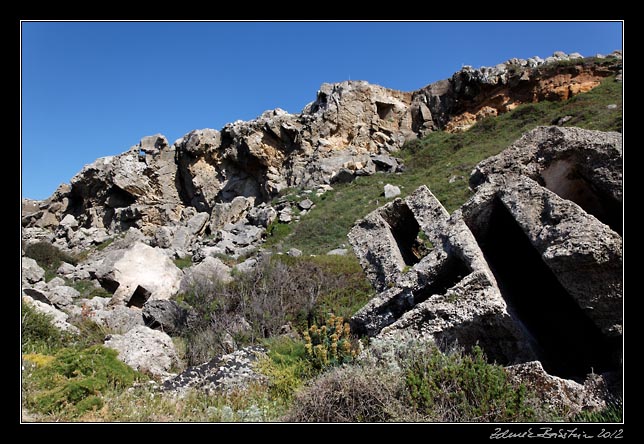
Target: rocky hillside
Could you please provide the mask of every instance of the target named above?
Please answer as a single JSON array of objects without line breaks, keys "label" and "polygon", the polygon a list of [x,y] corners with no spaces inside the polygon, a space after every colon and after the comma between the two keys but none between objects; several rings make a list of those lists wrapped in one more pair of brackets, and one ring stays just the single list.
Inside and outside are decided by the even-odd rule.
[{"label": "rocky hillside", "polygon": [[[621,52],[591,58],[556,53],[550,58],[513,59],[493,67],[465,67],[451,77],[408,94],[358,81],[322,85],[314,101],[296,115],[276,109],[248,122],[236,121],[219,130],[195,130],[171,144],[161,135],[148,136],[123,154],[95,160],[45,201],[22,200],[22,298],[27,307],[23,325],[23,359],[27,366],[26,399],[29,407],[58,418],[110,419],[141,390],[146,400],[167,392],[207,420],[351,420],[353,413],[364,420],[508,421],[563,420],[613,408],[621,397],[622,329],[622,134],[561,127],[570,122],[607,131],[622,121],[618,89],[621,81]],[[429,395],[425,379],[441,380],[426,368],[415,378],[419,355],[437,349],[445,364],[466,372],[468,359],[478,359],[479,377],[492,374],[490,396],[503,396],[485,410],[446,401],[445,410],[424,406]],[[86,386],[82,368],[52,376],[63,365],[79,365],[98,356],[118,375],[104,376],[127,386],[147,374],[155,383],[116,394],[96,386],[72,402],[71,386]],[[305,241],[328,255],[309,257],[296,247]],[[216,404],[197,408],[191,403],[205,393]],[[179,420],[180,404],[172,404],[164,420]],[[126,417],[158,420],[161,407],[143,417],[133,412]],[[364,413],[342,412],[342,405],[365,405]],[[70,385],[52,391],[50,380],[64,381],[71,373]],[[323,414],[318,408],[325,401],[333,403]],[[109,350],[128,366],[119,368]],[[463,381],[446,380],[446,387],[454,387]],[[429,405],[439,405],[440,389]],[[342,362],[344,371],[329,370]]]},{"label": "rocky hillside", "polygon": [[[621,54],[615,53],[603,58],[584,59],[577,54],[556,53],[550,58],[513,59],[494,67],[464,68],[451,77],[410,93],[396,91],[359,81],[322,85],[315,100],[299,114],[289,114],[279,109],[266,112],[255,120],[228,124],[220,131],[209,129],[195,130],[171,144],[161,135],[145,137],[129,150],[117,156],[101,158],[86,167],[44,202],[25,201],[23,205],[23,225],[26,239],[48,236],[40,228],[57,231],[57,246],[81,250],[93,242],[102,242],[106,236],[134,227],[151,236],[171,237],[197,213],[206,213],[210,222],[199,231],[212,235],[251,208],[258,208],[262,221],[270,223],[273,217],[260,207],[289,187],[314,189],[381,171],[398,172],[404,167],[393,157],[405,142],[438,130],[463,131],[484,117],[504,113],[523,103],[545,100],[563,100],[597,86],[603,78],[621,73]],[[178,245],[177,253],[184,256],[191,245]],[[156,232],[162,227],[167,228],[160,234]]]}]

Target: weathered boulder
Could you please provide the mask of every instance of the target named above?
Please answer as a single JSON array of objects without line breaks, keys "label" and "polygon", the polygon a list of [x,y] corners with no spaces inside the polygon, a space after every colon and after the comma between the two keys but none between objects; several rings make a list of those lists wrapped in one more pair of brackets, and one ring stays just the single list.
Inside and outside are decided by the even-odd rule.
[{"label": "weathered boulder", "polygon": [[104,287],[114,292],[112,303],[124,303],[129,306],[142,307],[147,300],[168,299],[178,291],[183,272],[159,249],[149,246],[140,242],[136,242],[128,248],[120,250],[110,251],[97,268],[94,274]]},{"label": "weathered boulder", "polygon": [[135,327],[144,324],[141,312],[138,308],[128,307],[121,305],[114,305],[112,306],[107,306],[94,310],[91,314],[92,319],[97,323],[102,325],[108,329],[112,333],[122,334],[126,333]]},{"label": "weathered boulder", "polygon": [[277,218],[277,211],[271,206],[265,204],[261,204],[249,210],[246,216],[249,222],[254,225],[259,226],[266,228]]},{"label": "weathered boulder", "polygon": [[[622,158],[621,137],[620,133],[606,133],[575,128],[541,127],[528,133],[500,154],[484,161],[475,168],[470,183],[481,188],[480,196],[490,195],[493,188],[496,197],[510,213],[560,283],[586,314],[605,333],[612,336],[621,336],[622,314],[622,174]],[[476,197],[463,208],[472,227],[484,227],[482,208],[491,206]]]},{"label": "weathered boulder", "polygon": [[207,256],[198,264],[184,270],[184,275],[180,283],[180,292],[186,292],[190,291],[197,287],[202,286],[214,282],[220,282],[227,283],[232,280],[231,273],[231,268],[226,265],[219,259],[211,256]]},{"label": "weathered boulder", "polygon": [[174,301],[166,300],[148,301],[143,307],[142,314],[145,325],[154,329],[158,329],[171,335],[175,335],[179,333],[187,326],[191,315],[189,310],[181,306]]},{"label": "weathered boulder", "polygon": [[210,394],[218,392],[224,392],[246,387],[249,383],[266,382],[266,377],[256,371],[254,365],[259,358],[266,355],[266,350],[259,346],[249,346],[225,355],[218,356],[206,363],[188,368],[174,378],[166,380],[163,385],[163,389],[180,393],[186,392],[189,388],[195,388]]},{"label": "weathered boulder", "polygon": [[298,207],[302,210],[308,210],[312,208],[314,204],[311,200],[307,198],[302,201],[298,203]]},{"label": "weathered boulder", "polygon": [[54,326],[62,331],[78,334],[80,332],[77,327],[67,322],[69,315],[60,310],[57,309],[48,303],[43,302],[39,300],[36,300],[29,296],[23,296],[23,301],[31,305],[36,311],[47,315],[51,317]]},{"label": "weathered boulder", "polygon": [[58,268],[56,272],[59,275],[68,276],[72,275],[75,271],[76,270],[75,266],[70,264],[66,262],[62,262],[60,266]]},{"label": "weathered boulder", "polygon": [[242,196],[236,196],[231,202],[214,204],[215,205],[212,211],[210,229],[212,233],[223,228],[227,224],[235,224],[245,217],[247,213],[253,206],[254,199],[246,198]]},{"label": "weathered boulder", "polygon": [[544,406],[552,408],[556,411],[566,412],[569,418],[583,411],[599,411],[606,407],[607,387],[601,375],[590,375],[583,384],[571,380],[549,375],[538,360],[525,363],[505,368],[511,380],[524,384],[529,387],[536,388],[536,392]]},{"label": "weathered boulder", "polygon": [[48,294],[48,298],[51,304],[57,308],[64,309],[70,306],[74,303],[74,300],[78,298],[80,294],[77,290],[71,287],[60,285],[61,286],[56,286],[51,289]]},{"label": "weathered boulder", "polygon": [[390,199],[394,197],[398,196],[402,193],[401,192],[400,188],[394,185],[388,184],[387,183],[384,187],[384,196],[386,199]]},{"label": "weathered boulder", "polygon": [[292,248],[288,250],[287,255],[294,257],[298,257],[302,256],[303,252],[300,250],[296,248]]},{"label": "weathered boulder", "polygon": [[45,275],[45,271],[40,267],[34,259],[27,257],[21,257],[21,263],[22,279],[28,283],[35,283],[43,280]]},{"label": "weathered boulder", "polygon": [[359,221],[349,233],[349,239],[367,275],[381,292],[351,318],[352,330],[360,334],[394,336],[412,331],[414,335],[432,340],[444,348],[459,344],[468,348],[479,343],[494,360],[505,363],[521,362],[535,356],[527,345],[528,339],[512,320],[495,280],[474,237],[458,213],[451,217],[429,190],[424,185],[405,199],[397,199]]},{"label": "weathered boulder", "polygon": [[169,371],[180,363],[173,342],[167,334],[157,330],[154,330],[142,325],[137,325],[126,333],[121,335],[119,334],[109,335],[104,344],[104,345],[117,351],[119,359],[137,371],[145,372],[157,377],[165,377],[170,376]]}]

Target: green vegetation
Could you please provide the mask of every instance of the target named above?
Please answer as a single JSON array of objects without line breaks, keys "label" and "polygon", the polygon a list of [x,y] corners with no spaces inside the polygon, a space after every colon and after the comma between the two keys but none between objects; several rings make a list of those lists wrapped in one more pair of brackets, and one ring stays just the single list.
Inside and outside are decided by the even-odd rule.
[{"label": "green vegetation", "polygon": [[192,257],[188,256],[187,257],[174,259],[173,261],[175,264],[179,269],[183,269],[191,266],[192,264]]},{"label": "green vegetation", "polygon": [[478,346],[473,349],[471,354],[466,354],[459,350],[446,355],[434,347],[428,352],[412,356],[404,373],[406,387],[410,404],[430,418],[435,417],[448,422],[466,421],[487,422],[532,421],[537,419],[532,405],[528,401],[528,394],[525,386],[514,387],[510,382],[508,377],[502,366],[488,364],[482,351]]},{"label": "green vegetation", "polygon": [[[280,251],[295,247],[306,253],[301,258],[275,254],[265,258],[250,272],[234,274],[231,283],[224,283],[215,276],[195,283],[191,290],[174,298],[181,304],[189,304],[195,315],[174,341],[186,365],[200,364],[226,351],[231,335],[236,345],[263,344],[268,350],[267,357],[258,360],[257,369],[267,380],[224,393],[188,392],[183,398],[163,393],[116,358],[116,353],[101,346],[108,331],[92,321],[85,306],[81,315],[69,317],[81,334],[62,333],[52,325],[52,319],[22,304],[23,405],[48,421],[358,421],[501,421],[560,421],[567,413],[544,409],[533,388],[512,383],[501,366],[488,363],[478,346],[468,353],[458,349],[444,354],[431,344],[413,345],[393,341],[393,351],[381,352],[373,345],[358,357],[359,343],[343,319],[349,318],[373,296],[373,290],[354,255],[328,256],[324,254],[347,243],[346,234],[357,219],[387,202],[381,194],[385,183],[400,186],[403,198],[425,183],[451,213],[471,196],[467,181],[472,168],[481,160],[498,153],[529,130],[571,115],[564,125],[603,130],[621,130],[622,101],[621,84],[608,79],[595,89],[565,102],[545,102],[523,105],[500,117],[484,119],[465,133],[450,134],[439,132],[406,144],[399,154],[407,167],[404,173],[360,177],[320,196],[306,195],[316,205],[295,224],[271,223],[265,247]],[[34,258],[51,278],[62,261],[76,264],[76,259],[44,241],[26,247],[27,256]],[[622,402],[616,402],[599,412],[581,412],[573,421],[618,422],[622,417]],[[68,282],[86,298],[111,295],[87,281]],[[276,199],[295,203],[304,198],[299,190],[289,189]],[[179,269],[192,265],[191,257],[174,260]],[[422,232],[418,237],[425,251],[434,247]],[[95,247],[99,251],[111,244],[112,238]],[[231,266],[235,263],[228,257],[221,257]]]},{"label": "green vegetation", "polygon": [[623,404],[622,399],[616,399],[612,402],[609,402],[607,406],[603,410],[595,412],[582,411],[573,418],[571,422],[585,422],[608,423],[615,423],[623,421]]},{"label": "green vegetation", "polygon": [[354,256],[293,257],[276,255],[262,260],[258,266],[248,273],[238,275],[228,285],[216,279],[197,281],[190,292],[176,296],[176,300],[194,307],[196,318],[183,333],[186,347],[186,357],[189,365],[202,363],[225,350],[224,338],[231,334],[238,345],[253,343],[278,334],[283,326],[290,324],[301,331],[316,323],[322,324],[330,312],[348,318],[370,299],[373,290]]},{"label": "green vegetation", "polygon": [[33,259],[37,262],[39,266],[45,270],[45,281],[49,281],[56,276],[56,271],[61,264],[65,262],[76,265],[78,261],[76,257],[61,250],[49,242],[45,241],[41,241],[27,245],[25,249],[25,256]]},{"label": "green vegetation", "polygon": [[81,298],[91,299],[95,297],[104,297],[109,298],[113,295],[102,287],[97,287],[94,285],[94,281],[83,279],[73,281],[71,280],[67,280],[66,285],[70,286],[79,291]]},{"label": "green vegetation", "polygon": [[21,318],[21,344],[23,353],[50,354],[63,347],[70,339],[69,335],[64,333],[53,325],[51,316],[36,311],[30,304],[22,303],[21,310],[22,315]]},{"label": "green vegetation", "polygon": [[24,378],[24,384],[32,386],[26,397],[26,406],[40,413],[48,414],[65,410],[72,418],[89,410],[101,408],[104,403],[100,395],[110,389],[129,387],[140,376],[128,366],[117,359],[117,352],[101,346],[94,346],[80,350],[72,348],[64,348],[57,352],[52,358],[47,360],[39,359],[30,361],[28,355],[23,362],[32,362],[36,365],[31,372],[27,372]]},{"label": "green vegetation", "polygon": [[394,345],[398,367],[392,368],[382,363],[367,361],[345,366],[322,374],[297,395],[286,419],[293,421],[331,422],[352,421],[401,421],[473,422],[550,421],[560,420],[558,413],[540,408],[536,393],[522,385],[518,386],[512,384],[502,366],[487,363],[483,354],[477,346],[470,355],[458,349],[445,354],[430,344],[417,344],[408,348],[408,344]]},{"label": "green vegetation", "polygon": [[469,175],[476,164],[488,157],[499,153],[526,132],[540,125],[551,125],[553,121],[565,116],[572,116],[563,126],[575,126],[588,129],[622,131],[622,84],[609,77],[602,84],[591,91],[561,102],[542,102],[522,105],[503,115],[482,120],[466,132],[454,133],[435,132],[422,139],[408,142],[398,154],[403,160],[407,170],[401,174],[376,174],[372,176],[359,177],[351,183],[334,185],[335,189],[314,200],[316,206],[297,223],[289,225],[277,224],[269,234],[266,246],[273,247],[279,244],[284,252],[293,247],[300,249],[306,254],[323,254],[347,242],[346,235],[355,221],[387,202],[382,195],[383,184],[390,183],[400,187],[404,197],[425,183],[450,213],[455,210],[471,196],[468,184]]},{"label": "green vegetation", "polygon": [[307,356],[305,345],[303,341],[284,336],[279,336],[264,340],[264,344],[269,350],[267,359],[261,360],[258,367],[259,371],[268,377],[269,394],[275,399],[285,402],[284,407],[290,401],[298,389],[303,386],[305,382],[318,373]]},{"label": "green vegetation", "polygon": [[96,246],[96,250],[101,251],[108,247],[110,245],[114,242],[116,238],[114,237],[112,237],[102,242]]},{"label": "green vegetation", "polygon": [[314,324],[304,333],[306,356],[316,368],[322,369],[331,366],[335,366],[352,362],[359,353],[360,349],[357,341],[351,336],[349,324],[344,322],[344,318],[331,315],[321,328]]}]

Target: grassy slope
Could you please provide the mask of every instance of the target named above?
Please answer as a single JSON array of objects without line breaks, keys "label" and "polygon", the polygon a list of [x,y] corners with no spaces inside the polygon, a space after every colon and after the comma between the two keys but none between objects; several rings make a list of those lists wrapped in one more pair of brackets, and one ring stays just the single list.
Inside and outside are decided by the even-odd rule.
[{"label": "grassy slope", "polygon": [[[280,226],[268,240],[267,246],[280,245],[283,251],[295,247],[309,254],[321,254],[347,243],[346,235],[355,221],[387,202],[382,195],[384,184],[388,183],[400,186],[403,197],[425,183],[451,213],[465,202],[472,194],[468,186],[469,175],[475,165],[484,159],[500,152],[526,132],[540,125],[550,125],[555,120],[564,116],[573,116],[562,126],[575,126],[588,129],[622,131],[622,84],[608,77],[602,84],[593,90],[563,102],[544,102],[522,105],[504,115],[483,120],[466,132],[454,134],[435,132],[425,138],[407,143],[399,153],[408,170],[400,174],[378,174],[367,177],[358,177],[353,183],[335,186],[334,190],[314,200],[317,206],[301,219],[299,223],[288,226]],[[618,105],[612,109],[607,108],[609,104]]]}]

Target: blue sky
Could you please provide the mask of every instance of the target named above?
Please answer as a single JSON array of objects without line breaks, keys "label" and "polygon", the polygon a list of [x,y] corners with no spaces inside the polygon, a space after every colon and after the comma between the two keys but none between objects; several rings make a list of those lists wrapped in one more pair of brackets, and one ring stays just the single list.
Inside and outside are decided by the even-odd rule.
[{"label": "blue sky", "polygon": [[390,88],[409,91],[450,76],[464,65],[491,66],[513,57],[550,56],[554,51],[579,52],[585,56],[622,49],[622,22],[190,22],[23,22],[21,28],[22,68],[22,196],[36,199],[46,199],[62,182],[68,182],[83,166],[99,157],[122,153],[146,135],[162,133],[172,142],[193,129],[208,128],[221,129],[228,121],[252,119],[266,110],[278,107],[296,114],[314,98],[321,83],[348,80],[364,80]]}]

